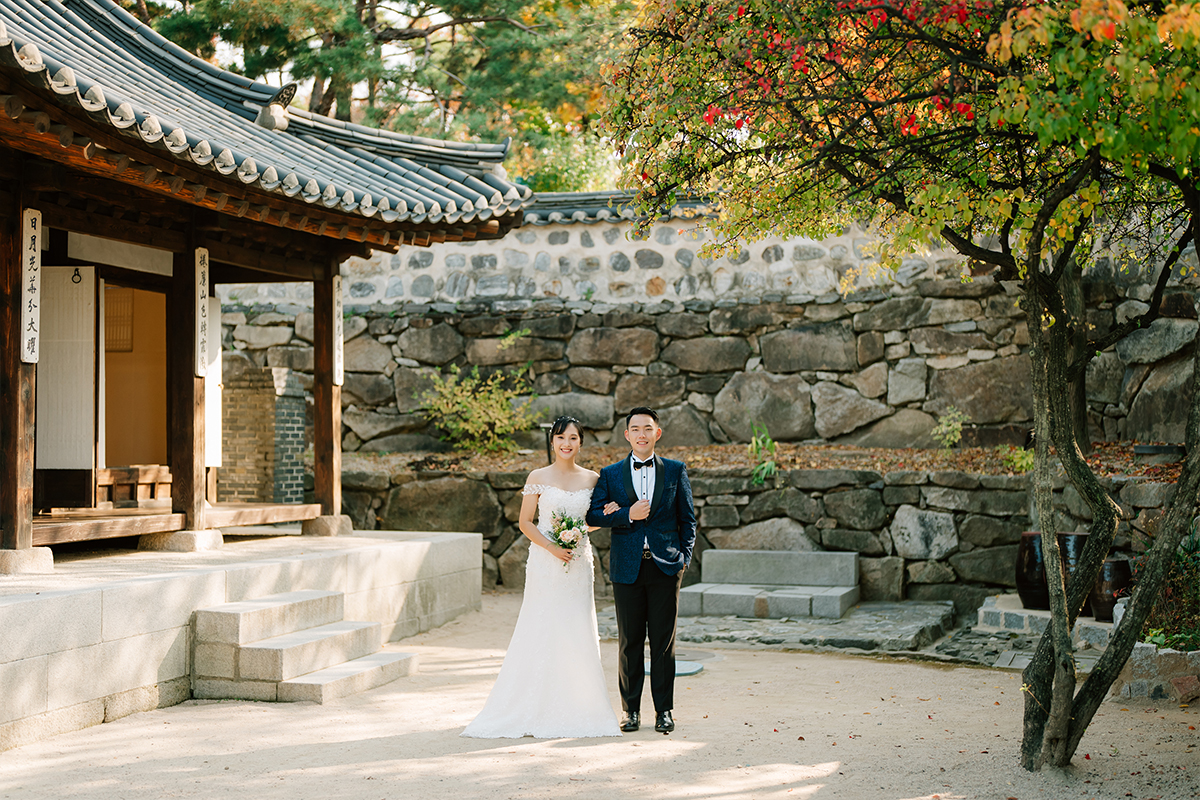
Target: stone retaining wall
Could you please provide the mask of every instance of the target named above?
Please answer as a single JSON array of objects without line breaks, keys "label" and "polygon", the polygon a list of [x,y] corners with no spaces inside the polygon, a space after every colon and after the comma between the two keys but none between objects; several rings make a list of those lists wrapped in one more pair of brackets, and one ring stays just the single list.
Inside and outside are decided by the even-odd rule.
[{"label": "stone retaining wall", "polygon": [[[978,475],[954,471],[896,471],[883,474],[870,470],[806,469],[782,473],[764,487],[752,484],[748,470],[697,469],[690,473],[699,522],[698,561],[709,548],[791,551],[831,550],[859,552],[864,600],[954,600],[958,614],[970,614],[999,587],[1015,587],[1015,557],[1021,531],[1031,529],[1026,475]],[[525,473],[343,473],[343,502],[357,529],[458,530],[483,533],[483,586],[522,587],[529,542],[516,528]],[[1128,478],[1107,479],[1107,488],[1126,512],[1114,549],[1135,549],[1148,522],[1168,503],[1174,486]],[[1086,530],[1077,495],[1060,480],[1055,497],[1060,530]],[[597,552],[597,592],[607,592],[609,532],[602,529],[591,536]],[[699,581],[700,571],[692,568],[685,577],[685,586]]]},{"label": "stone retaining wall", "polygon": [[[523,310],[498,314],[496,305],[409,305],[353,309],[345,324],[344,449],[378,452],[442,448],[418,410],[429,375],[452,367],[524,371],[546,419],[567,412],[583,420],[589,441],[618,439],[626,410],[650,404],[662,412],[667,443],[688,444],[750,440],[752,423],[764,423],[777,441],[817,440],[883,447],[933,446],[930,432],[938,416],[954,405],[968,417],[967,444],[1023,443],[1030,420],[1028,335],[1014,286],[979,278],[968,284],[955,279],[923,280],[887,293],[871,290],[844,297],[832,294],[803,303],[667,302],[621,306],[550,298],[531,303]],[[1197,325],[1190,293],[1170,294],[1166,315],[1095,360],[1087,375],[1092,440],[1182,441],[1183,416],[1176,412],[1191,376],[1190,349]],[[222,318],[227,361],[295,371],[303,387],[311,387],[313,322],[311,313],[297,308],[227,306]],[[1099,331],[1119,317],[1109,300],[1097,303],[1088,317]],[[504,336],[514,331],[526,332],[506,346]],[[521,440],[536,447],[536,437]]]},{"label": "stone retaining wall", "polygon": [[[1029,422],[1027,336],[1014,285],[998,285],[985,277],[964,284],[965,259],[947,248],[907,255],[894,273],[877,271],[872,236],[854,225],[823,241],[769,237],[712,259],[700,254],[708,235],[692,210],[666,218],[642,236],[633,232],[632,210],[614,205],[597,210],[595,195],[578,195],[578,214],[544,209],[501,240],[447,243],[351,259],[342,265],[346,328],[346,449],[406,449],[431,445],[412,400],[425,371],[457,365],[491,370],[533,363],[534,389],[549,412],[575,411],[602,440],[624,409],[642,402],[667,409],[668,436],[693,443],[748,439],[750,421],[765,421],[777,440],[820,439],[886,446],[927,445],[933,420],[952,403],[986,431],[974,444],[1018,439]],[[1093,440],[1182,441],[1183,415],[1174,413],[1192,370],[1187,353],[1197,328],[1193,293],[1200,285],[1195,248],[1187,249],[1169,283],[1161,319],[1099,356],[1087,373],[1089,420]],[[226,350],[244,352],[255,364],[312,373],[311,283],[220,284]],[[1147,308],[1153,277],[1140,263],[1101,258],[1085,275],[1086,330],[1091,338]],[[530,331],[514,348],[499,349],[499,337],[516,329]],[[856,292],[838,296],[845,283]]]}]

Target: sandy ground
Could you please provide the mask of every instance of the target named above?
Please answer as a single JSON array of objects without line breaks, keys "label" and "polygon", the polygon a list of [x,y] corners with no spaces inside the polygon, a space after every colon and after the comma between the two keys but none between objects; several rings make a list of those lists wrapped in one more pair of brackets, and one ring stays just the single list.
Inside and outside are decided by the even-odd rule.
[{"label": "sandy ground", "polygon": [[[482,706],[499,666],[519,607],[519,595],[484,596],[484,610],[389,648],[421,653],[421,675],[328,705],[193,701],[0,753],[0,798],[149,798],[180,797],[321,800],[332,798],[718,798],[725,800],[784,798],[911,800],[915,798],[1176,798],[1200,796],[1200,760],[1193,753],[1200,714],[1184,708],[1104,705],[1069,770],[1027,774],[1016,765],[1022,699],[1019,674],[980,668],[956,668],[828,654],[680,648],[705,664],[702,673],[677,681],[676,733],[665,737],[648,729],[613,740],[463,740],[458,733]],[[616,703],[615,642],[602,643],[612,702]]]}]

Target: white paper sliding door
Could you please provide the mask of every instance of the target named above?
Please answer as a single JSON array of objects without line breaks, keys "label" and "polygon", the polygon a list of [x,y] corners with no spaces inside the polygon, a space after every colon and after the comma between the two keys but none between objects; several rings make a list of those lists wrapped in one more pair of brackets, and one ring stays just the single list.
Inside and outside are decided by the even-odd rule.
[{"label": "white paper sliding door", "polygon": [[221,401],[222,385],[222,369],[221,350],[222,342],[220,334],[221,302],[219,298],[210,297],[208,318],[215,334],[207,337],[207,368],[205,380],[205,467],[221,468],[222,464],[222,405]]},{"label": "white paper sliding door", "polygon": [[96,424],[96,299],[95,272],[94,267],[43,267],[41,282],[41,353],[37,373],[36,423],[37,433],[35,457],[37,469],[91,469],[95,466]]}]

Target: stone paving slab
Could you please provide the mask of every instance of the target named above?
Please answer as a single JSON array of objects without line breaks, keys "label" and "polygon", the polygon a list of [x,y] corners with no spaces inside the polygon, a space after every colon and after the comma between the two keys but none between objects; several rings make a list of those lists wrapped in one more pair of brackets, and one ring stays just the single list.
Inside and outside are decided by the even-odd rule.
[{"label": "stone paving slab", "polygon": [[[683,643],[726,643],[777,649],[821,647],[875,651],[918,651],[931,646],[953,629],[953,605],[950,601],[940,602],[905,601],[901,602],[864,602],[853,607],[841,619],[801,618],[764,619],[728,616],[680,617],[677,631],[677,641]],[[597,612],[599,631],[602,638],[616,639],[617,631],[614,609],[610,604]]]},{"label": "stone paving slab", "polygon": [[[997,631],[985,626],[961,628],[934,646],[932,651],[944,657],[976,663],[997,668],[1020,671],[1027,667],[1040,640],[1040,635],[1022,634],[1006,631]],[[1078,672],[1082,674],[1088,674],[1104,650],[1083,642],[1077,642],[1074,656]]]}]

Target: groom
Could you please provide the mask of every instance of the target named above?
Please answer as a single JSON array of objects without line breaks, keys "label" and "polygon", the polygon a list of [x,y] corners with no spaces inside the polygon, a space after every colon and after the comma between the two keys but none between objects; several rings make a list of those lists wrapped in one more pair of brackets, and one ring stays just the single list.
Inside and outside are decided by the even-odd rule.
[{"label": "groom", "polygon": [[[656,412],[648,407],[636,407],[627,415],[625,437],[633,450],[628,458],[604,468],[594,489],[587,518],[588,525],[611,528],[610,577],[612,581],[619,638],[619,686],[624,713],[620,730],[630,733],[640,728],[640,706],[645,676],[643,646],[648,636],[650,647],[650,688],[656,712],[655,730],[665,734],[675,730],[672,716],[675,669],[674,649],[680,584],[692,555],[697,526],[690,484],[684,463],[655,456],[655,446],[663,432]],[[613,503],[620,507],[610,513],[604,513]]]}]

